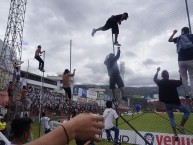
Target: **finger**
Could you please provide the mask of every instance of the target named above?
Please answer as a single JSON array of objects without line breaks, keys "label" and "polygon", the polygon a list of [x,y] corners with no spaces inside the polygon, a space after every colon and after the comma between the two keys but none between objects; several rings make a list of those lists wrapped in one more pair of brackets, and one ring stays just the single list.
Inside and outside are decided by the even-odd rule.
[{"label": "finger", "polygon": [[93,115],[93,119],[97,121],[102,121],[100,122],[104,121],[104,120],[103,116],[94,114],[91,115]]},{"label": "finger", "polygon": [[94,127],[98,129],[103,129],[104,128],[104,124],[99,122],[95,122],[97,123],[94,123]]},{"label": "finger", "polygon": [[93,128],[93,134],[97,134],[98,135],[102,133],[102,130],[95,128]]},{"label": "finger", "polygon": [[95,137],[94,135],[92,139],[97,142],[99,142],[103,139],[98,135],[95,135]]}]

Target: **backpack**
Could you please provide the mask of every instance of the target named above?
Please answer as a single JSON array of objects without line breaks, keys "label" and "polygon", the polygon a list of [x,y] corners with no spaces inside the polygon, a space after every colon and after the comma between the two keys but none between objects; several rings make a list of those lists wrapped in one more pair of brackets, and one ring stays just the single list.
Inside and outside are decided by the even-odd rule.
[{"label": "backpack", "polygon": [[179,54],[180,50],[190,49],[188,48],[193,48],[193,43],[190,39],[188,35],[189,34],[184,34],[186,35],[182,35],[178,37],[177,42],[177,51]]}]

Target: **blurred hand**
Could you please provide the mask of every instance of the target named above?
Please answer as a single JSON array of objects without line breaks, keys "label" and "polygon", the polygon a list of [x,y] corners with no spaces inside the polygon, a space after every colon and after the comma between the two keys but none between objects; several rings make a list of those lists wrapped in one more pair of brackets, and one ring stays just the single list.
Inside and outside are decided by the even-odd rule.
[{"label": "blurred hand", "polygon": [[177,32],[177,30],[175,30],[174,29],[173,34],[176,34]]},{"label": "blurred hand", "polygon": [[158,67],[157,70],[158,73],[160,71],[160,67]]},{"label": "blurred hand", "polygon": [[71,124],[72,128],[75,128],[71,131],[73,131],[72,138],[74,138],[80,140],[86,141],[87,140],[100,141],[99,133],[100,135],[102,132],[103,127],[104,129],[104,124],[101,122],[105,119],[102,116],[93,114],[91,113],[85,113],[81,114],[80,114],[70,120],[68,123]]}]

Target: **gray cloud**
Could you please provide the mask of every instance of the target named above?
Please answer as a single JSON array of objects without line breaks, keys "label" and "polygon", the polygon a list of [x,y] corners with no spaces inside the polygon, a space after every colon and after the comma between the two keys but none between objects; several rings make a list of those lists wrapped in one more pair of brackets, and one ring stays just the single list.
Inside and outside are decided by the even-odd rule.
[{"label": "gray cloud", "polygon": [[148,65],[146,66],[151,65],[159,65],[161,63],[159,61],[155,61],[151,59],[146,59],[143,63],[143,65]]}]

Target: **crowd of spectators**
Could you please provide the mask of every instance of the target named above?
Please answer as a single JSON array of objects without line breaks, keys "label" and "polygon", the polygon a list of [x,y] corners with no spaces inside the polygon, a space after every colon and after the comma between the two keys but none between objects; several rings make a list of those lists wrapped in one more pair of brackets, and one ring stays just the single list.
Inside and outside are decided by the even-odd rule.
[{"label": "crowd of spectators", "polygon": [[[58,115],[63,115],[68,113],[68,112],[70,108],[72,112],[74,112],[74,111],[78,113],[87,112],[98,113],[99,109],[100,111],[100,106],[95,102],[94,101],[90,102],[80,101],[72,101],[72,106],[71,108],[69,107],[67,99],[65,96],[65,95],[45,89],[42,92],[40,89],[34,88],[30,86],[29,88],[28,86],[28,91],[26,95],[27,99],[29,99],[31,103],[31,105],[29,109],[28,109],[32,115],[38,115],[40,107],[40,99],[41,101],[41,108],[43,112],[47,112],[51,114]],[[41,100],[40,98],[41,96]]]}]

